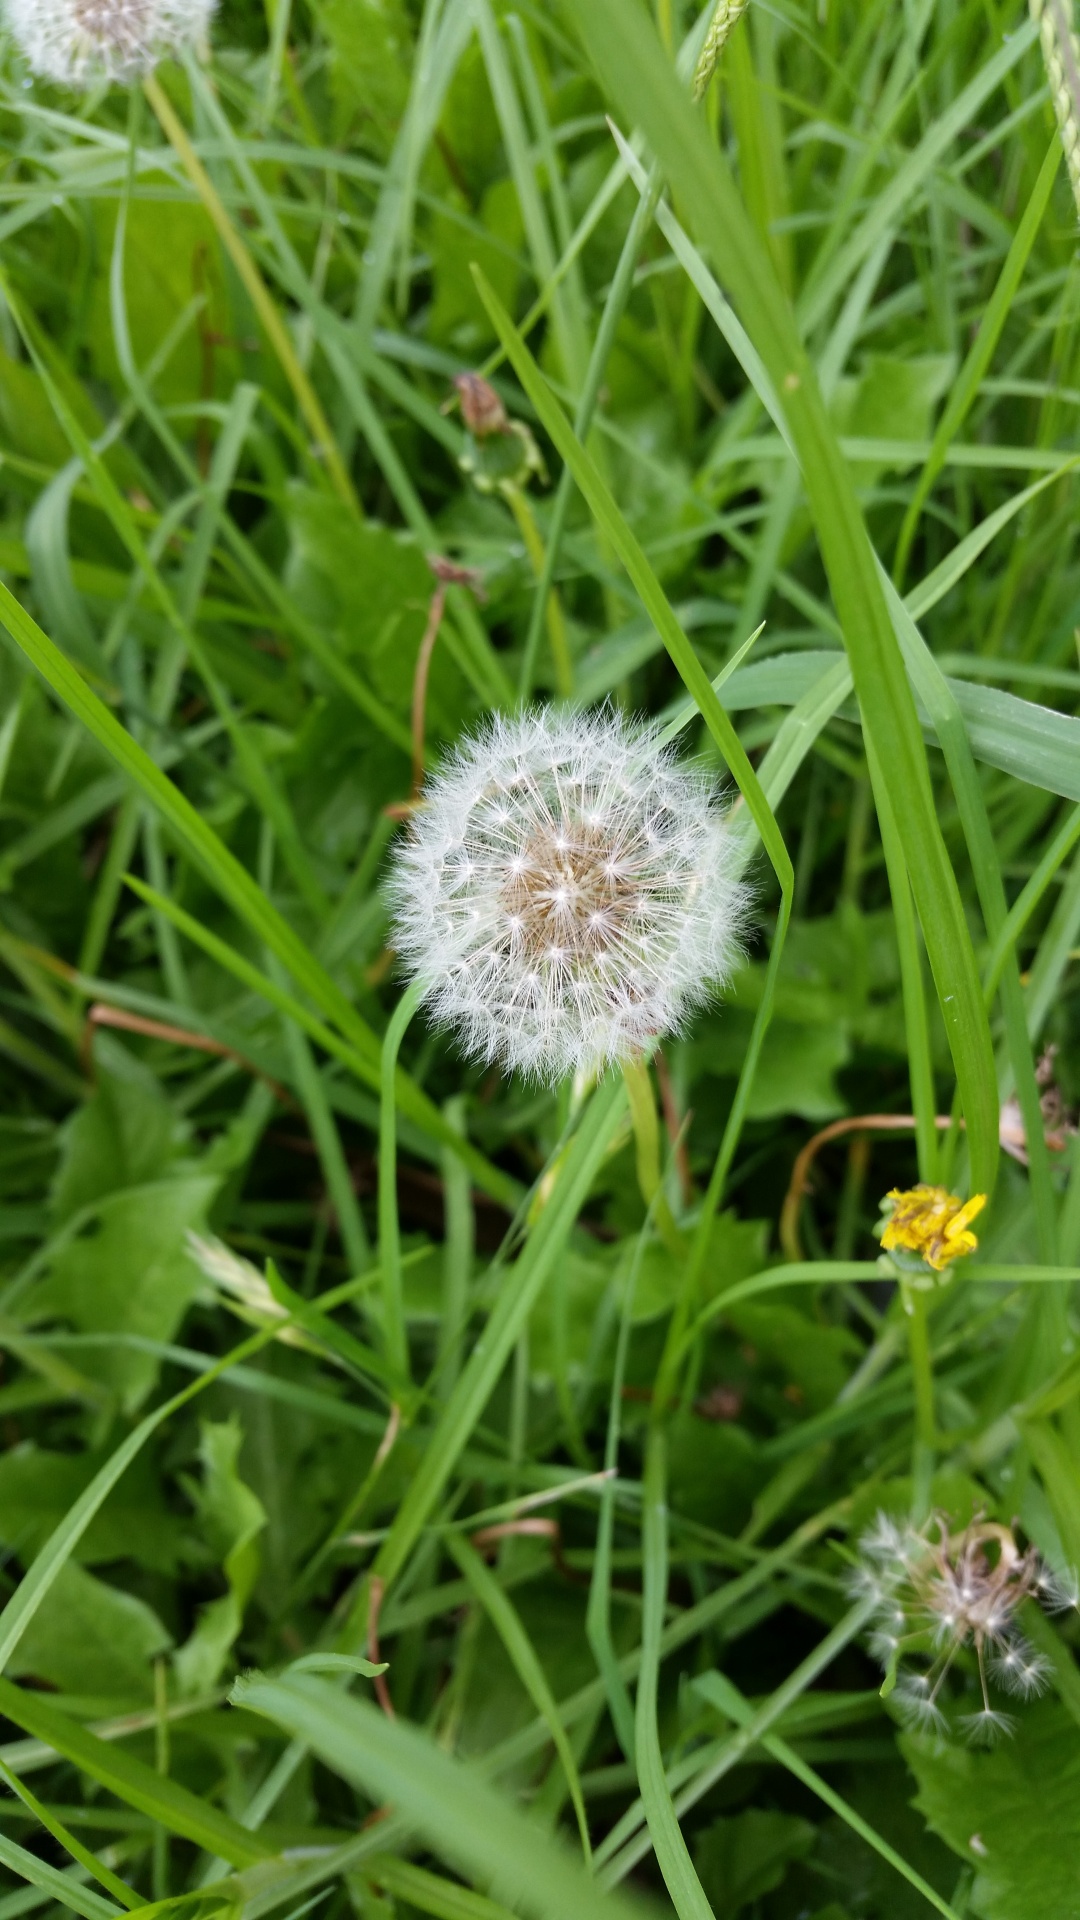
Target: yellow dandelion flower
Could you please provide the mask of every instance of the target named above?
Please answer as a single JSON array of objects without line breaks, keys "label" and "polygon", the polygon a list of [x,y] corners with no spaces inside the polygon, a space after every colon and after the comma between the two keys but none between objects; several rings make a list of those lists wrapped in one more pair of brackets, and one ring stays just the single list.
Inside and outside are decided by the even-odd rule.
[{"label": "yellow dandelion flower", "polygon": [[920,1183],[910,1190],[892,1189],[885,1198],[891,1210],[880,1241],[884,1250],[902,1249],[920,1256],[932,1270],[938,1273],[955,1260],[974,1251],[978,1244],[976,1235],[969,1230],[969,1224],[984,1208],[988,1196],[976,1193],[966,1203],[943,1187]]}]

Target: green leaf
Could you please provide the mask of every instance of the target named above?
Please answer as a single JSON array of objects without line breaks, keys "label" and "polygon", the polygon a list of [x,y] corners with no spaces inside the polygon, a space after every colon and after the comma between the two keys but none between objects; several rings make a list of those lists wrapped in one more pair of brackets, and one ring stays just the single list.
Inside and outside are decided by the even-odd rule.
[{"label": "green leaf", "polygon": [[[288,968],[296,985],[332,1018],[355,1050],[359,1068],[373,1088],[379,1087],[379,1043],[366,1023],[209,824],[89,688],[69,662],[0,581],[0,622],[56,695],[85,726],[150,801],[213,886]],[[445,1122],[440,1110],[399,1071],[397,1096],[403,1112],[466,1161],[480,1185],[502,1201],[517,1188]]]},{"label": "green leaf", "polygon": [[159,1618],[144,1601],[104,1582],[73,1561],[64,1566],[8,1663],[8,1672],[47,1682],[67,1694],[106,1698],[112,1694],[126,1700],[151,1699],[153,1685],[152,1660],[171,1645],[171,1637]]},{"label": "green leaf", "polygon": [[[0,1541],[27,1561],[32,1560],[104,1463],[104,1456],[97,1450],[76,1453],[42,1448],[27,1439],[0,1455]],[[141,1455],[103,1505],[78,1544],[74,1557],[86,1566],[131,1559],[156,1573],[174,1574],[181,1551],[173,1517],[166,1506],[164,1488],[147,1455]]]},{"label": "green leaf", "polygon": [[[185,1244],[188,1232],[201,1226],[220,1183],[215,1178],[196,1174],[112,1193],[52,1258],[49,1274],[34,1296],[35,1311],[61,1316],[87,1333],[126,1332],[157,1340],[170,1340],[203,1282]],[[126,1412],[136,1410],[154,1386],[161,1365],[154,1355],[118,1347],[95,1349],[87,1365],[119,1395]]]},{"label": "green leaf", "polygon": [[191,1635],[175,1655],[175,1669],[181,1693],[193,1698],[210,1692],[216,1684],[243,1623],[243,1615],[259,1571],[258,1536],[267,1523],[263,1504],[239,1476],[238,1459],[244,1436],[237,1417],[225,1422],[202,1422],[200,1434],[200,1460],[204,1479],[196,1497],[199,1522],[212,1552],[221,1560],[229,1592],[203,1606]]},{"label": "green leaf", "polygon": [[732,1918],[781,1884],[790,1863],[805,1858],[816,1841],[816,1829],[801,1817],[764,1809],[751,1809],[712,1821],[697,1838],[694,1850],[695,1864],[715,1912]]},{"label": "green leaf", "polygon": [[1075,1920],[1077,1909],[1076,1861],[1080,1856],[1080,1737],[1072,1717],[1059,1705],[1043,1704],[1023,1709],[1015,1733],[992,1752],[980,1752],[955,1744],[905,1736],[900,1743],[919,1788],[915,1803],[931,1827],[974,1871],[970,1908],[984,1920]]}]

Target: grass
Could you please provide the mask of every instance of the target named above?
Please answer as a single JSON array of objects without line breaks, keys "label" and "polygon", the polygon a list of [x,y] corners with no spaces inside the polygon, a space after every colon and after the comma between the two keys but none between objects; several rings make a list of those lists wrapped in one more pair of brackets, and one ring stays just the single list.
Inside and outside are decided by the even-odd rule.
[{"label": "grass", "polygon": [[[1067,0],[1024,11],[992,0],[751,0],[698,68],[717,8],[590,0],[568,9],[480,0],[223,0],[208,64],[188,53],[131,90],[49,91],[5,43],[0,70],[0,623],[0,1543],[0,1919],[58,1904],[92,1919],[165,1901],[180,1915],[536,1916],[648,1911],[757,1920],[1066,1919],[1075,1913],[1080,1726],[1076,1612],[1029,1623],[1052,1680],[993,1751],[967,1749],[954,1728],[977,1695],[974,1657],[958,1656],[944,1735],[913,1733],[868,1651],[869,1608],[849,1587],[860,1536],[878,1511],[1013,1525],[1057,1569],[1080,1569],[1080,1015],[1080,571],[1075,548],[1080,311]],[[548,1093],[464,1064],[394,971],[381,882],[414,776],[491,709],[557,697],[647,711],[726,782],[754,906],[745,959],[719,1002],[627,1076]],[[898,1285],[874,1237],[883,1194],[921,1179],[988,1196],[976,1253],[928,1293]],[[523,482],[487,473],[452,386],[468,370],[488,377],[542,458]]]}]

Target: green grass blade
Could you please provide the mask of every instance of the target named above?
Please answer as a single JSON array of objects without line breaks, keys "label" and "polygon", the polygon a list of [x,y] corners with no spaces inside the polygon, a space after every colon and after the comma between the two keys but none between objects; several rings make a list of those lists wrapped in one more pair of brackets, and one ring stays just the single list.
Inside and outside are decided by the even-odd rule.
[{"label": "green grass blade", "polygon": [[536,1920],[625,1920],[641,1908],[619,1896],[613,1901],[601,1894],[587,1872],[561,1845],[469,1770],[443,1753],[417,1729],[389,1719],[365,1701],[346,1696],[309,1675],[274,1680],[255,1676],[238,1681],[232,1696],[236,1704],[267,1717],[296,1737],[303,1738],[325,1763],[378,1804],[388,1803],[405,1816],[431,1847],[492,1889],[495,1895]]},{"label": "green grass blade", "polygon": [[374,1573],[387,1586],[398,1576],[432,1514],[434,1507],[518,1340],[556,1259],[560,1256],[624,1111],[625,1091],[621,1075],[611,1075],[593,1095],[560,1166],[556,1189],[533,1226],[523,1252],[506,1274],[494,1308],[430,1436],[420,1466],[407,1491],[374,1563]]},{"label": "green grass blade", "polygon": [[622,8],[617,0],[584,0],[575,17],[598,72],[628,118],[640,125],[710,252],[723,269],[741,317],[781,402],[798,458],[851,664],[867,734],[871,737],[893,801],[967,1120],[975,1184],[986,1192],[994,1185],[999,1149],[993,1054],[975,958],[958,890],[940,831],[915,709],[852,481],[824,407],[816,378],[770,260],[747,219],[725,161],[685,96],[644,12]]},{"label": "green grass blade", "polygon": [[[20,1728],[44,1741],[98,1784],[161,1825],[238,1866],[249,1865],[274,1855],[275,1849],[212,1805],[116,1745],[103,1740],[50,1704],[41,1694],[14,1686],[10,1681],[0,1678],[0,1710]],[[103,1903],[111,1914],[119,1910],[110,1903]]]},{"label": "green grass blade", "polygon": [[4,1835],[0,1833],[0,1863],[31,1885],[40,1889],[46,1897],[82,1916],[84,1920],[115,1920],[124,1910],[44,1861]]},{"label": "green grass blade", "polygon": [[[84,680],[0,581],[0,622],[54,693],[108,752],[129,780],[143,792],[212,885],[288,968],[293,979],[337,1024],[358,1057],[370,1065],[372,1086],[378,1085],[380,1045],[374,1034],[248,873],[195,808],[87,686]],[[470,1153],[466,1143],[446,1125],[438,1107],[401,1078],[398,1100],[411,1119],[464,1158]],[[494,1197],[507,1197],[507,1178],[489,1167],[483,1181],[495,1180]],[[482,1156],[473,1154],[471,1162],[475,1174]]]},{"label": "green grass blade", "polygon": [[925,465],[919,476],[901,527],[893,570],[893,579],[899,587],[905,572],[910,551],[922,509],[943,466],[949,445],[958,433],[974,401],[992,359],[1049,202],[1061,160],[1060,140],[1053,139],[961,371],[952,386]]},{"label": "green grass blade", "polygon": [[668,1591],[666,1438],[662,1422],[653,1420],[647,1441],[642,1519],[643,1569],[643,1601],[641,1658],[635,1713],[635,1754],[641,1806],[664,1881],[680,1920],[713,1920],[712,1910],[696,1873],[680,1827],[665,1772],[657,1721],[660,1649]]},{"label": "green grass blade", "polygon": [[515,1607],[497,1579],[468,1541],[461,1534],[449,1533],[444,1537],[446,1546],[496,1630],[516,1672],[537,1711],[548,1725],[565,1777],[576,1816],[586,1862],[591,1861],[591,1847],[579,1773],[570,1742],[559,1717],[557,1705],[542,1666]]},{"label": "green grass blade", "polygon": [[50,1810],[39,1801],[29,1788],[0,1759],[0,1779],[27,1807],[44,1829],[120,1903],[121,1907],[131,1910],[142,1906],[139,1896],[78,1840]]},{"label": "green grass blade", "polygon": [[[767,1734],[761,1739],[761,1746],[846,1823],[914,1888],[946,1920],[959,1920],[956,1912],[842,1797],[779,1736]],[[753,1709],[728,1678],[716,1672],[696,1677],[694,1690],[738,1725],[745,1726],[752,1717]]]}]

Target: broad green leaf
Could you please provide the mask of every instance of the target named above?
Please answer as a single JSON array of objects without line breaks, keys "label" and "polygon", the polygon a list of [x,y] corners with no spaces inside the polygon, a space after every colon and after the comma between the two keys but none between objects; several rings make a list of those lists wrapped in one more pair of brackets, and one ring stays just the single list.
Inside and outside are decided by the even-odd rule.
[{"label": "broad green leaf", "polygon": [[971,1910],[985,1920],[1073,1920],[1076,1910],[1076,1861],[1080,1854],[1080,1741],[1075,1723],[1061,1706],[1043,1703],[1023,1708],[1014,1734],[991,1752],[978,1752],[955,1741],[932,1741],[908,1734],[900,1742],[919,1789],[915,1803],[930,1826],[973,1871]]},{"label": "broad green leaf", "polygon": [[694,1850],[695,1863],[715,1913],[734,1916],[781,1885],[790,1863],[805,1858],[816,1842],[816,1829],[802,1817],[765,1809],[750,1809],[732,1816],[722,1816],[710,1823],[697,1838]]},{"label": "broad green leaf", "polygon": [[[62,1317],[84,1332],[128,1332],[158,1340],[170,1340],[203,1282],[186,1246],[188,1232],[200,1228],[220,1183],[213,1177],[194,1174],[109,1194],[73,1237],[68,1237],[50,1263],[50,1272],[34,1295],[35,1312]],[[135,1411],[155,1384],[159,1369],[153,1355],[118,1349],[96,1351],[91,1364],[96,1376],[117,1392],[126,1411]]]},{"label": "broad green leaf", "polygon": [[171,1636],[147,1602],[100,1579],[73,1561],[66,1564],[27,1628],[7,1667],[11,1674],[48,1682],[65,1694],[106,1699],[113,1694],[121,1700],[150,1700],[153,1688],[152,1661],[171,1645]]}]

